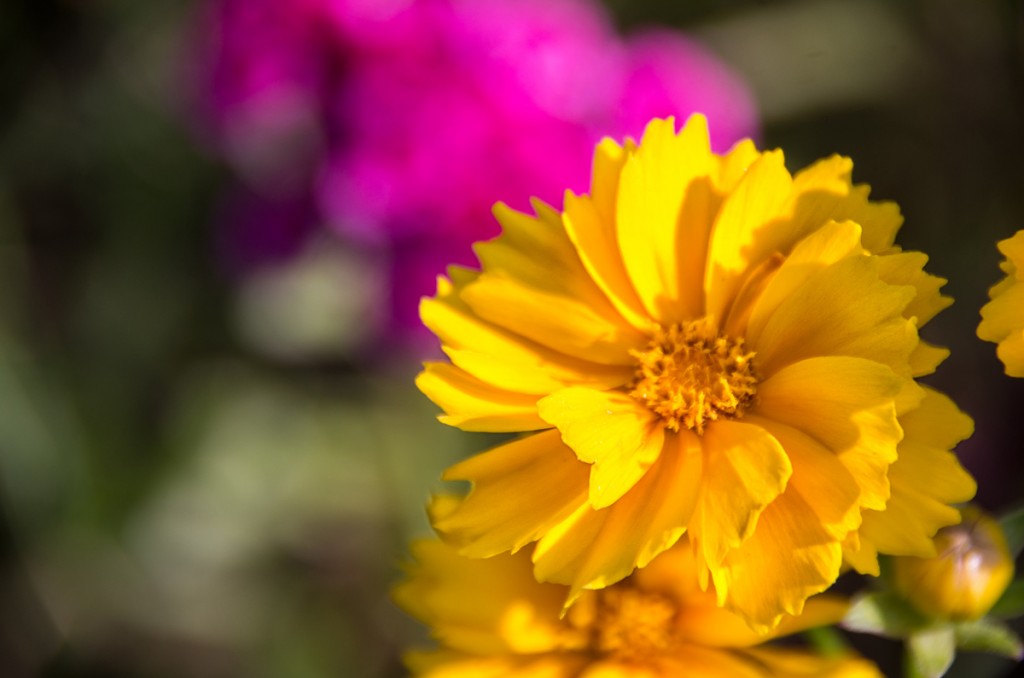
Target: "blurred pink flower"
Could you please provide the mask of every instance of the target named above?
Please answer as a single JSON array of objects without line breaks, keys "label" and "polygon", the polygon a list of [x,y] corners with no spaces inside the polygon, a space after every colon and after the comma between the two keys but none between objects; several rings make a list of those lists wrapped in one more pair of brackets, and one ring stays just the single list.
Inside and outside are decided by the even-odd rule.
[{"label": "blurred pink flower", "polygon": [[196,72],[201,90],[199,106],[205,133],[244,181],[265,192],[296,193],[312,178],[323,142],[322,100],[331,89],[329,79],[336,57],[336,44],[321,30],[317,15],[323,0],[221,0],[204,4],[205,13],[200,17]]},{"label": "blurred pink flower", "polygon": [[[474,264],[469,244],[498,232],[489,209],[498,199],[523,210],[532,195],[560,207],[564,189],[583,190],[588,184],[593,144],[604,136],[638,135],[650,117],[704,112],[710,121],[713,143],[719,152],[741,137],[757,134],[757,118],[752,98],[740,79],[697,43],[665,28],[620,39],[600,5],[586,0],[213,0],[203,19],[199,71],[203,76],[203,111],[212,142],[252,193],[273,194],[266,204],[313,204],[314,219],[359,246],[385,250],[392,265],[392,329],[418,327],[417,299],[433,292],[434,279],[447,263]],[[272,237],[274,213],[251,208],[255,236],[263,243],[288,242],[288,237]],[[277,226],[295,231],[294,210]],[[244,222],[230,229],[244,239]],[[244,220],[246,209],[229,212]]]}]

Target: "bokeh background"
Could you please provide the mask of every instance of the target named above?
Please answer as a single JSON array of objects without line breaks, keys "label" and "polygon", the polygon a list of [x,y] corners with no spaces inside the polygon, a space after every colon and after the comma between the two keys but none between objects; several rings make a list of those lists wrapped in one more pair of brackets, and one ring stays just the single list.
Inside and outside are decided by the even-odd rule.
[{"label": "bokeh background", "polygon": [[[522,206],[531,187],[557,205],[562,186],[585,187],[587,156],[576,153],[602,134],[638,134],[639,116],[708,109],[719,149],[744,132],[785,151],[791,171],[837,151],[855,158],[855,180],[872,184],[874,197],[898,201],[907,220],[898,242],[926,253],[957,303],[927,326],[924,337],[952,349],[952,356],[929,381],[949,393],[976,420],[977,432],[957,450],[980,484],[978,502],[990,511],[1004,510],[1024,498],[1024,456],[1019,436],[1024,384],[1004,377],[993,347],[974,338],[979,309],[999,275],[995,242],[1024,227],[1024,5],[1017,0],[577,1],[569,14],[545,15],[542,31],[503,41],[523,3],[463,3],[459,36],[440,9],[427,25],[393,23],[408,1],[306,0],[7,0],[0,13],[0,676],[190,676],[386,677],[403,675],[399,651],[425,635],[387,599],[410,538],[429,533],[422,507],[444,466],[497,440],[447,429],[411,383],[422,360],[438,353],[409,315],[444,260],[467,260],[467,242],[495,233],[485,207],[498,198]],[[965,655],[953,669],[958,676],[1007,675],[1013,666],[1002,660]],[[895,671],[898,646],[854,641]],[[569,28],[567,53],[543,48]]]}]

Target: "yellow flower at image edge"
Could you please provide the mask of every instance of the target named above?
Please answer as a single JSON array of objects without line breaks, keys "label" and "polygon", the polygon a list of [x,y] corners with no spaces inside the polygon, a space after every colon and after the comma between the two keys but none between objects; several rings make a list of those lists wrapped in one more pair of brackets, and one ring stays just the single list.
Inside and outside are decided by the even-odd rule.
[{"label": "yellow flower at image edge", "polygon": [[683,543],[661,555],[647,567],[612,587],[584,593],[563,618],[560,614],[567,591],[563,586],[535,582],[526,553],[500,555],[489,559],[469,559],[458,555],[453,547],[437,541],[414,542],[413,551],[419,563],[411,569],[408,580],[396,587],[395,598],[403,608],[430,626],[441,647],[437,650],[410,653],[406,659],[414,675],[430,678],[634,678],[649,677],[766,678],[779,677],[876,678],[881,675],[869,661],[850,657],[820,657],[806,650],[758,645],[766,640],[839,620],[847,608],[846,602],[829,596],[809,600],[801,617],[788,620],[766,639],[757,635],[740,618],[718,607],[713,592],[701,592],[697,585],[692,552]]},{"label": "yellow flower at image edge", "polygon": [[989,293],[991,300],[981,309],[982,321],[976,331],[980,339],[997,343],[997,355],[1004,365],[1006,374],[1015,377],[1024,377],[1024,230],[1017,232],[1014,236],[998,243],[998,247],[1007,259],[1000,265],[1006,276],[1001,282],[991,288]]},{"label": "yellow flower at image edge", "polygon": [[528,434],[448,469],[445,479],[471,481],[473,490],[454,508],[433,511],[434,528],[467,557],[486,557],[536,544],[531,553],[537,580],[568,585],[567,605],[587,590],[610,586],[688,535],[702,587],[712,582],[719,601],[762,630],[801,612],[805,599],[834,583],[845,560],[862,572],[878,573],[877,553],[931,556],[934,531],[960,519],[952,504],[972,497],[976,485],[949,450],[972,431],[972,423],[947,397],[914,381],[935,369],[948,352],[921,341],[916,330],[950,302],[938,292],[944,281],[924,272],[925,256],[892,244],[902,220],[895,204],[869,202],[867,188],[850,183],[851,161],[835,155],[791,176],[779,151],[759,152],[746,140],[721,157],[710,151],[705,119],[695,115],[678,134],[672,120],[652,120],[639,144],[604,141],[596,149],[590,195],[566,194],[563,213],[535,201],[536,217],[496,206],[503,235],[476,246],[481,271],[452,267],[420,309],[425,324],[439,336],[450,363],[428,364],[416,383],[444,412],[442,421],[469,430]]}]

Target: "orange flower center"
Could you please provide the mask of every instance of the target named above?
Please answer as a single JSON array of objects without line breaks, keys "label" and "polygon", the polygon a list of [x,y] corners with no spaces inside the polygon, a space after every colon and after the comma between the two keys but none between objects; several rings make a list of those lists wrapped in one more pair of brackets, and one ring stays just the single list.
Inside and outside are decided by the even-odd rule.
[{"label": "orange flower center", "polygon": [[665,422],[666,428],[676,432],[683,426],[701,435],[707,423],[721,417],[739,418],[754,399],[758,380],[752,364],[754,352],[746,350],[743,338],[736,339],[714,331],[706,319],[685,323],[679,323],[658,329],[645,349],[631,352],[638,362],[634,379],[629,386],[629,394],[647,406]]},{"label": "orange flower center", "polygon": [[674,622],[678,611],[678,604],[662,594],[642,591],[632,587],[619,585],[596,592],[595,608],[590,626],[591,639],[590,644],[592,651],[603,656],[613,656],[620,659],[638,659],[667,650],[674,644],[676,637]]}]

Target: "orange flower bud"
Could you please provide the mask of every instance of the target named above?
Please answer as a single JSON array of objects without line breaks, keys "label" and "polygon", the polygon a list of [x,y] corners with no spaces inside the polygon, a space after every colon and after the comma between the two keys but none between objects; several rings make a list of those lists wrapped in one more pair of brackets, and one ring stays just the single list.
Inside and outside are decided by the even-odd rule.
[{"label": "orange flower bud", "polygon": [[961,524],[941,529],[934,538],[937,555],[931,558],[900,557],[894,559],[894,583],[902,595],[920,611],[930,617],[953,620],[970,620],[980,618],[988,612],[1009,584],[1013,576],[1014,562],[1009,552],[1003,532],[997,522],[974,507],[965,507],[962,512],[963,520]]}]

